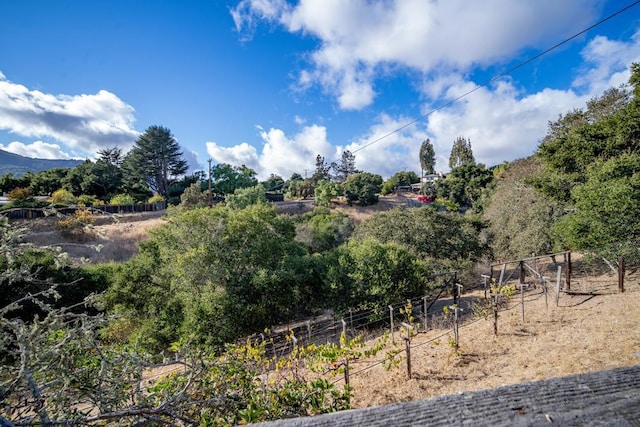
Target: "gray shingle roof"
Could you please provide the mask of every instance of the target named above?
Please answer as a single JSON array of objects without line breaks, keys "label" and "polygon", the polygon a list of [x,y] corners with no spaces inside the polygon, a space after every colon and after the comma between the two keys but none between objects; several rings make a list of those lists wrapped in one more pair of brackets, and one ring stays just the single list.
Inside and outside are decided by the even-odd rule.
[{"label": "gray shingle roof", "polygon": [[632,367],[620,368],[612,370],[501,387],[488,390],[440,396],[424,400],[340,412],[312,417],[283,420],[266,424],[270,426],[361,426],[374,427],[458,425],[463,426],[640,426],[640,365]]}]

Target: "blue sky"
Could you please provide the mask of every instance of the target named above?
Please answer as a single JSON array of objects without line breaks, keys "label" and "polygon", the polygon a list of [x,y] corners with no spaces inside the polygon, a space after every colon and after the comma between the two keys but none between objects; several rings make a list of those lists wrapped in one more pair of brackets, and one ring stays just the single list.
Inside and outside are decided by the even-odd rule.
[{"label": "blue sky", "polygon": [[583,107],[588,99],[628,80],[628,65],[640,59],[640,5],[634,7],[528,65],[409,126],[405,125],[629,4],[632,0],[450,0],[437,2],[432,0],[210,0],[206,1],[82,0],[1,0],[0,13],[0,149],[38,158],[95,158],[97,150],[117,146],[127,152],[141,132],[153,124],[168,127],[180,143],[193,170],[205,169],[209,158],[215,163],[247,164],[263,179],[273,172],[287,178],[293,173],[312,173],[317,153],[332,162],[347,148],[355,153],[357,168],[387,177],[400,170],[419,170],[418,152],[421,142],[428,137],[436,148],[436,170],[447,171],[451,145],[459,135],[470,139],[477,160],[489,166],[533,154],[550,121],[571,109]]}]

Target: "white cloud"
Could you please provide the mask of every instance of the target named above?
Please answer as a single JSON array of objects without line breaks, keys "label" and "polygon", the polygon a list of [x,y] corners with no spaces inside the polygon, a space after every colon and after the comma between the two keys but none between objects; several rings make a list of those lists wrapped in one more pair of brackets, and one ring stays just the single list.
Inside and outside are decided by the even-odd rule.
[{"label": "white cloud", "polygon": [[8,80],[0,72],[0,129],[29,138],[51,138],[69,147],[74,151],[90,157],[99,149],[116,146],[128,149],[138,137],[138,132],[133,128],[134,118],[134,109],[112,93],[101,89],[97,94],[67,95],[54,95],[31,89]]},{"label": "white cloud", "polygon": [[311,54],[309,67],[299,72],[298,83],[304,88],[316,83],[334,95],[342,109],[361,109],[372,103],[376,95],[375,81],[390,65],[396,69],[408,68],[424,74],[426,80],[439,81],[452,72],[466,72],[475,66],[484,66],[511,59],[525,47],[545,47],[574,33],[592,22],[602,4],[600,0],[559,1],[555,0],[503,0],[481,1],[450,0],[438,2],[427,0],[391,0],[382,2],[330,0],[319,1],[301,0],[294,5],[282,0],[244,0],[231,11],[239,32],[252,31],[260,21],[278,25],[293,33],[300,33],[318,39],[318,48]]},{"label": "white cloud", "polygon": [[335,148],[328,141],[325,127],[317,125],[304,126],[300,132],[288,138],[282,130],[273,128],[268,131],[259,128],[259,135],[263,142],[262,149],[259,153],[255,147],[245,143],[230,147],[222,147],[214,142],[206,142],[207,152],[217,163],[227,163],[237,166],[243,164],[257,171],[259,179],[264,179],[272,173],[277,174],[287,179],[295,172],[304,175],[305,169],[310,176],[315,167],[315,158],[319,154],[329,162],[336,156]]},{"label": "white cloud", "polygon": [[[414,119],[381,114],[365,133],[356,137],[345,147],[330,148],[325,129],[316,139],[326,145],[323,150],[291,149],[293,142],[309,141],[299,134],[288,138],[282,130],[273,129],[261,135],[265,143],[262,152],[253,151],[254,165],[263,164],[265,173],[283,169],[299,172],[304,168],[313,168],[314,152],[321,152],[329,161],[338,159],[343,148],[355,152],[357,168],[387,176],[405,169],[419,171],[418,151],[422,141],[430,137],[436,151],[438,171],[447,171],[451,146],[458,136],[470,138],[476,159],[488,166],[532,155],[547,132],[548,122],[575,108],[583,108],[589,99],[628,81],[630,63],[640,61],[640,30],[630,40],[620,41],[598,36],[589,41],[581,52],[583,64],[577,69],[571,87],[564,90],[542,89],[534,93],[526,93],[513,78],[505,78],[487,87],[478,88],[468,77],[473,69],[511,60],[526,48],[545,48],[581,30],[594,20],[603,4],[600,0],[580,0],[572,2],[558,2],[554,0],[500,0],[472,2],[457,0],[438,2],[423,0],[391,0],[382,2],[327,0],[322,1],[301,0],[293,5],[282,1],[244,0],[234,16],[241,32],[245,19],[253,25],[265,21],[318,40],[317,48],[309,55],[309,66],[299,71],[297,83],[303,90],[317,84],[334,95],[342,109],[361,109],[372,103],[376,95],[375,85],[376,79],[407,71],[407,75],[419,78],[412,83],[428,101],[436,99],[454,99],[473,90],[473,93],[405,128]],[[424,102],[422,114],[429,113],[434,104]]]},{"label": "white cloud", "polygon": [[628,82],[630,76],[629,65],[640,60],[640,29],[632,37],[629,41],[612,40],[602,36],[598,36],[591,40],[582,51],[582,56],[585,61],[585,64],[579,75],[572,83],[575,88],[585,88],[590,94],[598,94],[611,87],[617,87]]},{"label": "white cloud", "polygon": [[576,95],[572,90],[565,91],[546,89],[537,93],[522,97],[510,82],[500,82],[497,87],[480,89],[454,106],[431,114],[428,119],[427,132],[432,136],[437,156],[437,170],[448,171],[448,159],[453,142],[458,137],[470,138],[476,160],[489,166],[531,155],[536,149],[541,139],[546,133],[549,120],[555,120],[559,114],[584,106],[589,97]]},{"label": "white cloud", "polygon": [[[357,169],[368,172],[380,174],[385,179],[400,171],[413,171],[419,174],[420,170],[419,155],[419,150],[422,142],[429,137],[424,128],[424,124],[418,123],[414,125],[406,126],[411,120],[405,117],[397,117],[393,118],[384,114],[379,116],[366,134],[359,137],[344,148],[355,154]],[[338,147],[338,153],[342,153],[342,147]],[[401,127],[405,128],[398,131]]]},{"label": "white cloud", "polygon": [[183,154],[182,157],[187,162],[188,166],[188,173],[205,170],[206,172],[206,167],[202,165],[199,159],[198,153],[185,147],[181,145],[180,148]]},{"label": "white cloud", "polygon": [[18,141],[14,141],[5,146],[0,143],[0,149],[26,157],[40,159],[72,159],[72,157],[61,148],[60,145],[48,143],[41,141],[35,141],[29,145]]},{"label": "white cloud", "polygon": [[[432,80],[424,83],[426,89],[452,100],[474,89],[472,94],[408,126],[414,119],[405,117],[393,117],[382,113],[365,133],[356,137],[346,146],[332,147],[326,136],[327,130],[321,126],[307,126],[298,134],[288,138],[280,128],[260,132],[265,145],[260,153],[247,144],[225,149],[226,153],[235,153],[224,159],[250,160],[263,177],[272,172],[278,173],[286,178],[293,172],[301,173],[304,169],[313,170],[315,154],[321,153],[328,162],[338,160],[343,150],[348,149],[356,154],[356,168],[380,174],[386,178],[399,171],[406,170],[420,171],[418,156],[420,143],[428,137],[434,145],[437,159],[436,169],[445,173],[448,169],[448,159],[453,141],[460,136],[469,138],[477,161],[490,166],[533,154],[547,131],[548,122],[575,108],[584,108],[588,100],[610,87],[614,87],[627,81],[629,76],[628,65],[634,61],[640,61],[640,36],[635,35],[631,41],[623,43],[597,37],[586,46],[582,53],[585,62],[579,72],[581,77],[574,80],[575,89],[557,90],[545,89],[529,94],[524,93],[511,78],[505,78],[487,87],[477,88],[476,84],[465,79],[462,74],[452,74],[441,80]],[[423,113],[428,114],[432,106],[425,103]]]},{"label": "white cloud", "polygon": [[246,143],[242,143],[231,147],[223,147],[214,142],[206,142],[207,153],[216,163],[228,163],[238,167],[243,164],[251,168],[256,169],[259,165],[259,161],[256,149],[252,146]]}]

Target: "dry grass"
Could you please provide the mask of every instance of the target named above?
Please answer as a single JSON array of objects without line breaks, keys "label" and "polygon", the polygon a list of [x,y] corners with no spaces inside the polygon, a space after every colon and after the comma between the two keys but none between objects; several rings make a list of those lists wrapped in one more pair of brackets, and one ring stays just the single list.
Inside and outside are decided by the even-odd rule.
[{"label": "dry grass", "polygon": [[133,214],[119,215],[116,220],[109,216],[99,217],[95,224],[91,227],[81,236],[69,237],[56,228],[56,223],[60,218],[51,217],[34,220],[17,221],[17,225],[27,227],[30,231],[25,240],[36,245],[59,247],[62,251],[67,253],[72,261],[77,262],[83,259],[93,262],[125,261],[138,251],[137,243],[145,239],[149,230],[164,223],[162,216],[165,212],[150,212]]},{"label": "dry grass", "polygon": [[[351,376],[351,384],[355,391],[354,407],[365,407],[426,398],[446,394],[492,388],[505,385],[640,364],[640,310],[636,307],[640,293],[637,280],[626,293],[595,296],[561,296],[559,308],[550,297],[548,312],[541,290],[532,290],[526,296],[524,324],[522,320],[519,297],[513,297],[510,310],[499,313],[498,336],[494,336],[492,319],[466,319],[471,322],[460,329],[460,348],[458,354],[448,343],[454,334],[446,330],[431,331],[413,338],[411,354],[413,379],[407,380],[405,358],[398,367],[388,372],[381,364]],[[371,360],[352,367],[354,373],[371,365]]]}]

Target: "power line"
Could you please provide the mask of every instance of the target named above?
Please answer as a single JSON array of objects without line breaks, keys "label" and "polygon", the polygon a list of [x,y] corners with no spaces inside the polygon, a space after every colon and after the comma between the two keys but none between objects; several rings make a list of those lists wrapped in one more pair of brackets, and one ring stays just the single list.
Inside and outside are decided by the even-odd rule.
[{"label": "power line", "polygon": [[640,4],[640,0],[638,0],[620,9],[581,31],[543,51],[518,64],[504,72],[495,76],[481,84],[457,97],[434,108],[428,112],[392,131],[350,152],[354,153],[358,152],[424,119],[432,114],[445,108],[453,104],[480,89],[487,86],[496,81],[506,76],[552,51],[582,35],[596,27],[613,18]]}]

